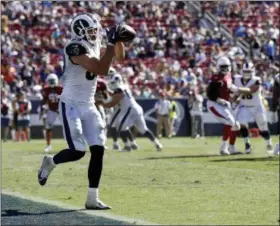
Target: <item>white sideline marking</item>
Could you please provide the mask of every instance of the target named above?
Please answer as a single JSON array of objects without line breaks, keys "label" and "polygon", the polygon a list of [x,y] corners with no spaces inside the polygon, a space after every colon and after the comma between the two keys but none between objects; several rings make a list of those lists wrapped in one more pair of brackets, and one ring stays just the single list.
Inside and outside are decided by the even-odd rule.
[{"label": "white sideline marking", "polygon": [[[102,217],[113,220],[122,221],[122,222],[131,224],[136,225],[159,225],[158,223],[154,223],[148,222],[138,219],[130,218],[106,213],[101,211],[87,210],[80,210],[76,212],[78,212],[93,216]],[[12,192],[7,190],[2,190],[2,194],[10,195],[16,197],[24,199],[35,202],[42,203],[55,206],[61,208],[71,210],[77,210],[82,208],[68,204],[66,204],[56,201],[50,201],[42,198],[29,195],[24,195],[20,193],[16,192]]]}]

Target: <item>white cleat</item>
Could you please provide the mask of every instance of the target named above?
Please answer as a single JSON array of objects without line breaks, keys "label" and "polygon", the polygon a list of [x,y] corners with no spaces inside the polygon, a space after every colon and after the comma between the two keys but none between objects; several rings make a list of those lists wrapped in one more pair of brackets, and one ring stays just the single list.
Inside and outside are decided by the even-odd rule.
[{"label": "white cleat", "polygon": [[162,151],[163,146],[161,145],[163,144],[158,143],[157,145],[156,143],[156,148],[158,152]]},{"label": "white cleat", "polygon": [[229,146],[229,151],[230,155],[235,155],[242,154],[242,152],[237,151],[235,147],[236,146]]},{"label": "white cleat", "polygon": [[137,144],[136,143],[132,143],[131,145],[131,149],[134,150],[138,150],[139,149]]},{"label": "white cleat", "polygon": [[114,143],[113,146],[113,150],[119,151],[121,149],[119,144],[118,143]]},{"label": "white cleat", "polygon": [[126,146],[121,150],[119,151],[124,152],[131,152],[132,148],[131,150],[131,146]]},{"label": "white cleat", "polygon": [[266,148],[268,153],[272,153],[273,151],[273,146],[269,144],[266,146]]},{"label": "white cleat", "polygon": [[227,143],[222,143],[221,147],[220,148],[220,154],[223,155],[230,155],[229,150],[228,152],[228,147]]},{"label": "white cleat", "polygon": [[49,152],[52,150],[52,146],[50,145],[48,146],[44,149],[44,152],[48,153]]},{"label": "white cleat", "polygon": [[245,154],[250,154],[252,152],[252,148],[250,144],[248,143],[246,143],[245,146]]},{"label": "white cleat", "polygon": [[278,143],[275,148],[274,153],[274,155],[279,155],[279,143]]},{"label": "white cleat", "polygon": [[111,209],[111,207],[103,203],[101,200],[97,199],[98,200],[91,201],[87,200],[85,206],[86,209],[95,210],[106,210]]},{"label": "white cleat", "polygon": [[38,172],[38,181],[40,185],[44,186],[46,184],[48,177],[52,171],[55,167],[56,166],[53,161],[53,156],[44,156],[41,167]]}]

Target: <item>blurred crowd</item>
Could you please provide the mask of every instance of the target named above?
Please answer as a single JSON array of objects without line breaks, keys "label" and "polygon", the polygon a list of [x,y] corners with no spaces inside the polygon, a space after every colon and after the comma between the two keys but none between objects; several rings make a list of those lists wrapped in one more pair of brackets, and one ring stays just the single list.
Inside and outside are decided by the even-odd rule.
[{"label": "blurred crowd", "polygon": [[[38,96],[48,74],[55,73],[60,77],[63,72],[63,49],[64,45],[70,37],[69,24],[74,14],[80,12],[88,12],[100,15],[101,24],[105,27],[118,23],[125,22],[133,26],[138,34],[136,39],[127,46],[125,62],[115,62],[114,66],[124,77],[130,85],[134,95],[145,98],[156,97],[163,91],[169,96],[178,97],[186,97],[192,89],[196,89],[203,94],[210,75],[215,71],[215,62],[221,55],[228,55],[233,62],[233,73],[239,73],[245,59],[251,57],[257,67],[257,75],[262,77],[266,95],[269,95],[272,84],[272,76],[277,73],[280,58],[279,43],[279,18],[275,17],[280,11],[278,2],[257,2],[233,1],[200,2],[201,14],[194,13],[189,4],[182,2],[166,2],[156,1],[143,3],[135,2],[79,2],[20,1],[1,2],[1,74],[2,84],[9,93],[15,93],[19,90],[24,91],[28,97],[33,98]],[[210,29],[205,16],[206,11],[216,16],[219,23],[217,27]],[[244,40],[250,44],[250,53],[246,54],[237,44],[238,39]],[[231,31],[234,38],[230,41],[221,32],[221,25],[226,25]]]}]

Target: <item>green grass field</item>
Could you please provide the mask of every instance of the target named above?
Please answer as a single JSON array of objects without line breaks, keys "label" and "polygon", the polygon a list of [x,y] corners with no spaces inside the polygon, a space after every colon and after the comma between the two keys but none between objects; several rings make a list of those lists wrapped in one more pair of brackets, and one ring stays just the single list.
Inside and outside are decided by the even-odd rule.
[{"label": "green grass field", "polygon": [[[137,139],[141,150],[128,153],[115,152],[110,150],[106,151],[103,175],[100,190],[100,195],[102,200],[113,207],[108,213],[134,218],[161,224],[222,225],[226,224],[245,225],[279,225],[279,157],[266,157],[265,142],[261,139],[252,139],[254,151],[251,155],[218,156],[220,140],[216,138],[198,139],[180,138],[161,139],[165,149],[161,152],[156,152],[153,145],[147,139]],[[2,143],[2,189],[14,192],[20,192],[24,194],[84,207],[87,190],[87,169],[89,158],[89,151],[83,159],[78,162],[59,165],[52,173],[45,188],[37,184],[37,171],[40,166],[43,155],[44,141],[40,140],[35,140],[29,143]],[[61,140],[53,140],[53,149],[58,150],[65,147],[65,142]],[[238,150],[243,150],[243,140],[238,138],[237,144]],[[111,148],[111,139],[107,145]],[[278,139],[274,137],[274,144]]]}]

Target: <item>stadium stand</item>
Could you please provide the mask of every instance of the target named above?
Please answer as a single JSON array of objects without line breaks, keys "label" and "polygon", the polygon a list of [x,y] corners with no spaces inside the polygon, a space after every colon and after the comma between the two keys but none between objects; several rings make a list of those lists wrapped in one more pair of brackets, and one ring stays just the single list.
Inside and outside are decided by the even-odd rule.
[{"label": "stadium stand", "polygon": [[[164,89],[170,96],[183,97],[187,96],[189,88],[194,86],[203,91],[210,75],[215,70],[214,65],[219,56],[227,54],[232,60],[234,67],[234,73],[238,73],[244,59],[252,58],[257,68],[257,75],[262,77],[266,94],[270,96],[270,89],[272,85],[272,76],[277,73],[279,66],[280,53],[279,46],[280,42],[278,16],[280,11],[279,2],[260,2],[238,1],[201,2],[196,10],[191,2],[165,2],[157,1],[141,3],[137,2],[84,2],[15,1],[11,2],[1,2],[1,20],[2,24],[1,33],[1,77],[4,87],[12,94],[20,90],[24,90],[30,98],[34,98],[49,73],[55,73],[60,77],[63,72],[63,48],[64,44],[70,36],[68,26],[73,15],[80,12],[87,12],[99,14],[103,26],[106,27],[118,23],[124,22],[134,27],[138,34],[137,38],[128,46],[125,61],[114,65],[129,82],[134,95],[147,98],[156,96]],[[214,15],[219,26],[211,26],[205,15],[207,13]],[[242,40],[249,44],[249,53],[239,46],[237,40]],[[221,24],[231,31],[230,39],[221,30]]]}]

